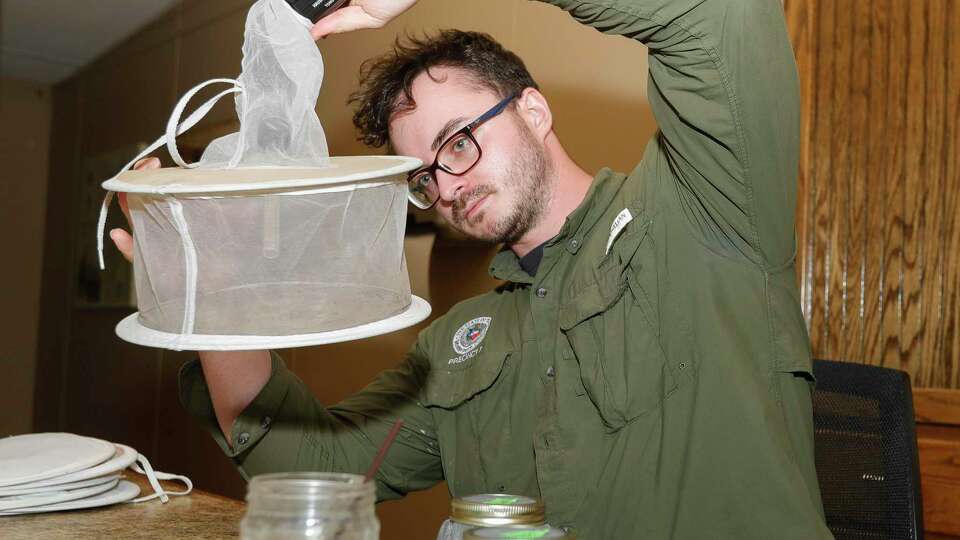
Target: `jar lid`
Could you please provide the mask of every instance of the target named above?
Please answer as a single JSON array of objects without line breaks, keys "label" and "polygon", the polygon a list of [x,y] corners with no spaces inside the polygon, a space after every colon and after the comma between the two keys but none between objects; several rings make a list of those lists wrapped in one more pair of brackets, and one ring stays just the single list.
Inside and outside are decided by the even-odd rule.
[{"label": "jar lid", "polygon": [[540,538],[573,540],[574,538],[571,534],[560,529],[554,528],[547,525],[540,526],[524,526],[502,527],[477,528],[466,531],[462,540],[502,539],[538,539]]},{"label": "jar lid", "polygon": [[514,525],[540,525],[545,523],[545,508],[541,500],[530,497],[506,494],[480,494],[463,497],[454,498],[451,503],[451,519],[462,524],[485,527],[509,526]]}]

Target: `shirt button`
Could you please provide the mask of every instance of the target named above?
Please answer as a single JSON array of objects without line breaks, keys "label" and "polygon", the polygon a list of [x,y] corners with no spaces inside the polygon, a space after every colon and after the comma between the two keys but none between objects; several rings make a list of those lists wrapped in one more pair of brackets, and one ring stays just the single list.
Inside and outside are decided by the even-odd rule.
[{"label": "shirt button", "polygon": [[546,373],[547,377],[551,377],[551,378],[555,376],[555,367],[551,366],[547,368]]},{"label": "shirt button", "polygon": [[265,416],[262,420],[260,425],[262,429],[268,429],[272,422],[272,420],[269,416]]},{"label": "shirt button", "polygon": [[248,443],[250,438],[250,434],[246,432],[242,432],[237,438],[237,443],[240,445],[244,445]]},{"label": "shirt button", "polygon": [[536,290],[536,296],[540,298],[544,298],[547,294],[547,289],[542,287]]},{"label": "shirt button", "polygon": [[577,239],[574,239],[570,240],[569,245],[572,250],[576,250],[579,246],[579,240]]}]

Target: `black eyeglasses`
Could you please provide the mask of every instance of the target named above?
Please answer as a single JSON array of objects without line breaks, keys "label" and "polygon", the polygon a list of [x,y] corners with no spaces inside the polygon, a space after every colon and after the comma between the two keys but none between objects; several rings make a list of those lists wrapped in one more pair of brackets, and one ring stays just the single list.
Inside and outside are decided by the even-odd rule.
[{"label": "black eyeglasses", "polygon": [[482,156],[482,149],[472,133],[478,126],[501,113],[512,100],[518,97],[520,93],[515,93],[501,101],[492,108],[450,136],[441,144],[432,164],[408,174],[408,197],[411,203],[418,208],[426,210],[434,206],[439,198],[439,187],[435,172],[438,168],[454,176],[460,176],[470,171],[479,161]]}]

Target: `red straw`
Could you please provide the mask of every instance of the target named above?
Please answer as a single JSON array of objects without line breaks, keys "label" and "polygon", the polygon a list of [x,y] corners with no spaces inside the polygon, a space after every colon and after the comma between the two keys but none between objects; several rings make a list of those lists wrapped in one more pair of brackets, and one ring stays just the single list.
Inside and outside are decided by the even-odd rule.
[{"label": "red straw", "polygon": [[392,428],[383,442],[371,466],[366,473],[364,482],[368,482],[375,476],[386,456],[389,449],[399,432],[403,424],[403,419],[397,419]]},{"label": "red straw", "polygon": [[[398,419],[394,424],[391,430],[383,442],[371,466],[365,476],[364,483],[369,482],[375,475],[384,460],[389,449],[399,432],[403,424],[402,419]],[[347,521],[342,521],[339,526],[333,537],[335,539],[341,539],[345,533],[346,529],[348,525]],[[356,498],[352,505],[355,508],[360,502],[362,498]]]}]

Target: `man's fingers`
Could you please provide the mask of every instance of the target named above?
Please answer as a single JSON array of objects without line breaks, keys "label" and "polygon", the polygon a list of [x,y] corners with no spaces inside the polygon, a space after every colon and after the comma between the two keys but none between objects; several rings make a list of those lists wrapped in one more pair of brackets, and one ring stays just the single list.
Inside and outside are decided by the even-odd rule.
[{"label": "man's fingers", "polygon": [[134,170],[142,170],[160,168],[161,164],[159,159],[155,157],[147,157],[136,162],[133,167]]},{"label": "man's fingers", "polygon": [[[125,259],[133,263],[133,239],[130,233],[120,228],[110,230],[109,236],[112,240]],[[157,157],[148,157],[138,161],[133,165],[133,169],[138,170],[160,169],[161,163]],[[118,203],[121,209],[126,218],[128,223],[132,223],[130,216],[126,193],[121,192],[117,194]]]},{"label": "man's fingers", "polygon": [[133,239],[131,235],[122,229],[117,228],[110,231],[110,237],[120,252],[129,262],[133,262]]},{"label": "man's fingers", "polygon": [[360,29],[381,28],[387,21],[378,19],[372,16],[360,6],[346,6],[321,19],[311,27],[310,33],[314,40],[320,39],[332,34],[337,34]]},{"label": "man's fingers", "polygon": [[[133,170],[147,170],[160,168],[161,164],[160,160],[155,157],[147,157],[136,162],[133,166]],[[131,222],[126,193],[120,192],[117,195],[119,205],[129,224]],[[113,236],[113,232],[111,232],[111,237]]]},{"label": "man's fingers", "polygon": [[118,202],[122,212],[126,218],[128,223],[131,222],[127,197],[126,193],[121,192],[117,194]]}]

